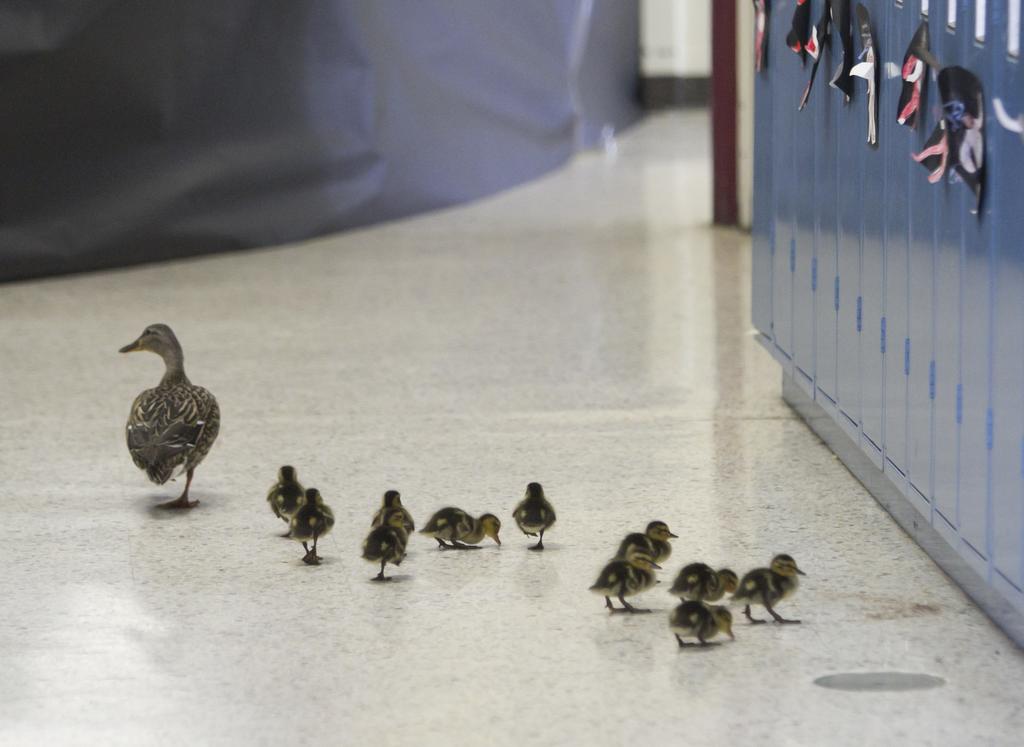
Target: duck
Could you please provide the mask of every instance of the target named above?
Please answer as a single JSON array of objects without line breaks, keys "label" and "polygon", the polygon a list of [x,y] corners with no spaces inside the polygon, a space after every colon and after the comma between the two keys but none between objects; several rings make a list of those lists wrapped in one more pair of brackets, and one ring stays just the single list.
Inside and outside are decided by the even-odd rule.
[{"label": "duck", "polygon": [[752,617],[750,607],[752,603],[764,606],[778,624],[800,624],[800,620],[782,618],[773,607],[780,601],[793,595],[798,587],[798,576],[806,575],[797,565],[796,561],[789,554],[779,554],[773,558],[769,568],[758,568],[746,573],[739,582],[738,588],[732,598],[732,602],[745,603],[744,614],[752,624],[760,624],[768,621]]},{"label": "duck", "polygon": [[371,527],[379,527],[385,524],[387,515],[391,509],[399,509],[403,516],[403,526],[407,534],[411,534],[414,530],[415,526],[411,515],[403,506],[400,493],[395,490],[389,490],[384,493],[381,508],[377,511],[372,520]]},{"label": "duck", "polygon": [[633,533],[626,536],[621,543],[615,557],[621,560],[625,559],[630,549],[635,548],[647,551],[656,563],[664,563],[670,557],[672,549],[669,539],[678,538],[676,534],[672,533],[665,522],[656,520],[649,523],[644,533]]},{"label": "duck", "polygon": [[670,593],[684,600],[715,602],[719,600],[726,594],[735,592],[738,586],[738,577],[736,573],[726,567],[715,571],[705,563],[690,563],[682,568],[676,578],[671,588]]},{"label": "duck", "polygon": [[192,384],[185,372],[183,350],[173,331],[164,323],[148,325],[135,341],[120,348],[119,353],[150,352],[160,355],[165,365],[165,372],[157,387],[142,391],[133,401],[126,425],[126,439],[129,452],[135,465],[145,472],[153,483],[160,485],[182,474],[186,474],[186,484],[180,498],[160,504],[161,509],[191,509],[198,505],[199,500],[190,500],[189,493],[195,470],[208,454],[219,432],[220,410],[216,398],[205,388]]},{"label": "duck", "polygon": [[[279,469],[277,482],[273,485],[267,495],[267,499],[274,514],[286,523],[290,523],[291,516],[305,503],[305,490],[298,480],[295,468],[286,464]],[[281,536],[290,537],[290,529]]]},{"label": "duck", "polygon": [[441,549],[480,549],[477,545],[485,536],[492,538],[500,547],[501,543],[499,536],[501,522],[495,515],[488,513],[482,514],[479,518],[475,518],[461,509],[453,507],[446,507],[434,513],[420,532],[435,538]]},{"label": "duck", "polygon": [[536,482],[530,482],[527,487],[524,499],[514,508],[513,517],[517,525],[526,536],[539,536],[538,542],[528,549],[540,551],[544,550],[543,541],[544,532],[549,529],[556,522],[556,515],[552,505],[547,499],[542,486]]},{"label": "duck", "polygon": [[[700,601],[691,601],[682,602],[669,615],[669,626],[676,638],[680,648],[691,646],[708,646],[710,639],[721,633],[727,634],[731,639],[736,640],[732,630],[732,614],[726,606],[709,606]],[[697,638],[698,643],[687,643],[682,639],[686,637]]]},{"label": "duck", "polygon": [[[625,597],[636,595],[654,586],[656,582],[654,571],[661,569],[648,552],[641,549],[630,549],[626,559],[613,559],[601,571],[596,582],[588,590],[605,597],[605,607],[614,613],[624,612],[633,613],[649,613],[649,609],[639,609],[626,602]],[[622,604],[622,608],[616,608],[611,601],[611,596],[616,596]]]},{"label": "duck", "polygon": [[390,563],[396,566],[400,565],[406,554],[406,547],[408,539],[408,534],[405,528],[406,522],[406,516],[399,506],[387,509],[383,519],[383,523],[373,528],[364,541],[362,548],[362,558],[370,562],[380,562],[380,571],[373,580],[381,582],[391,580],[384,575],[385,564]]},{"label": "duck", "polygon": [[[303,505],[293,514],[290,520],[290,538],[301,543],[306,551],[302,561],[308,565],[318,565],[322,559],[316,552],[318,539],[329,533],[333,527],[335,521],[332,510],[325,503],[318,489],[314,488],[308,488],[305,493]],[[312,548],[308,543],[312,540]]]}]

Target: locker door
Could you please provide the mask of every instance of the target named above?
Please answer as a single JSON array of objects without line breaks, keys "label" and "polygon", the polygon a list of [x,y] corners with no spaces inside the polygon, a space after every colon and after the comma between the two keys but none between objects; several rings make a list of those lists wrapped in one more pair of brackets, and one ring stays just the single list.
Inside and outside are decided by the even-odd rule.
[{"label": "locker door", "polygon": [[[861,293],[862,300],[861,369],[861,397],[863,438],[862,445],[869,456],[880,466],[883,440],[883,389],[884,383],[882,337],[885,255],[883,226],[884,222],[886,139],[880,136],[878,146],[866,145],[868,99],[863,82],[858,81],[855,118],[859,119],[862,127],[859,147],[865,149],[863,188],[861,198],[863,211]],[[876,49],[877,65],[882,69],[887,52],[884,21],[891,0],[876,0],[864,3],[870,12]],[[889,111],[882,93],[885,89],[883,84],[879,92],[879,123]],[[884,78],[883,70],[878,77]]]},{"label": "locker door", "polygon": [[[815,171],[817,139],[817,114],[822,92],[819,86],[804,111],[796,111],[804,85],[810,74],[812,60],[808,60],[796,75],[798,85],[782,94],[782,98],[792,109],[794,148],[793,190],[795,197],[793,208],[795,247],[794,301],[793,324],[794,331],[793,349],[795,381],[813,397],[814,359],[814,298],[816,285],[814,232],[816,206],[823,197],[815,180]],[[822,0],[811,0],[812,23],[819,13]]]},{"label": "locker door", "polygon": [[[882,140],[886,171],[885,276],[885,379],[884,394],[886,472],[892,471],[897,484],[903,484],[907,466],[907,378],[909,374],[910,341],[908,327],[908,275],[909,187],[910,167],[915,166],[908,156],[913,140],[911,131],[897,123],[897,109],[902,86],[902,78],[881,75],[882,112],[879,129]],[[900,64],[904,50],[898,47],[911,39],[916,24],[912,24],[915,14],[908,4],[889,4],[887,31],[888,48],[884,50],[886,59]]]},{"label": "locker door", "polygon": [[[935,186],[938,193],[935,295],[935,333],[934,344],[935,358],[934,449],[934,508],[950,526],[957,527],[957,467],[958,457],[960,369],[960,251],[963,218],[968,209],[964,185],[946,182]],[[962,63],[962,53],[958,38],[963,26],[962,19],[953,30],[945,25],[947,0],[938,3],[933,0],[931,9],[941,30],[932,37],[933,48],[944,65]]]},{"label": "locker door", "polygon": [[836,128],[842,104],[842,94],[827,85],[832,70],[842,57],[833,50],[823,58],[811,104],[815,106],[816,125],[816,142],[815,183],[817,192],[815,234],[816,253],[815,332],[815,358],[816,386],[830,407],[836,403],[836,319],[835,279],[837,274],[837,236],[836,231],[838,192],[837,175],[838,142]]},{"label": "locker door", "polygon": [[755,74],[754,187],[752,254],[752,321],[756,329],[771,338],[772,332],[772,217],[773,203],[772,136],[772,79],[767,69],[759,75]]},{"label": "locker door", "polygon": [[[908,380],[908,397],[907,466],[911,500],[925,515],[930,514],[932,454],[932,391],[931,378],[933,355],[932,317],[933,313],[934,252],[937,187],[928,183],[925,170],[908,158],[910,168],[908,213],[909,217],[909,307],[910,369]],[[908,153],[920,152],[934,125],[935,117],[933,111],[939,96],[936,84],[929,78],[923,90],[917,128],[907,136]],[[927,19],[931,39],[941,32],[943,26],[935,20],[939,17],[933,11]],[[921,19],[921,0],[912,4],[911,26],[915,31]]]},{"label": "locker door", "polygon": [[[1024,353],[1024,213],[1020,174],[1024,172],[1024,144],[1019,136],[1002,128],[993,118],[988,119],[987,134],[988,195],[993,211],[1000,217],[990,223],[994,248],[995,268],[992,403],[994,419],[992,462],[992,558],[994,569],[1019,589],[1024,589],[1024,460]],[[1021,58],[1011,58],[1006,52],[1006,25],[996,15],[990,20],[988,36],[993,62],[994,79],[986,92],[989,100],[998,95],[1012,117],[1024,111],[1024,71]]]},{"label": "locker door", "polygon": [[837,196],[838,260],[837,366],[837,396],[841,424],[850,435],[858,440],[861,417],[860,369],[861,305],[861,202],[864,162],[866,154],[863,86],[858,82],[852,100],[847,103],[841,92],[831,89],[828,93],[836,100],[837,116],[836,138],[837,142],[837,168],[838,192]]},{"label": "locker door", "polygon": [[785,39],[792,3],[773,3],[771,15],[772,25],[769,47],[769,74],[773,77],[772,116],[772,160],[774,213],[773,300],[772,304],[773,334],[777,349],[787,356],[792,357],[793,321],[793,284],[795,265],[795,239],[793,231],[794,182],[793,137],[793,117],[796,107],[786,92],[792,91],[802,70],[798,57],[780,42]]},{"label": "locker door", "polygon": [[[986,534],[988,521],[988,447],[989,367],[990,353],[989,336],[990,290],[988,225],[992,220],[991,202],[984,204],[982,214],[969,213],[975,208],[975,200],[963,184],[956,185],[964,194],[969,210],[964,213],[961,273],[961,351],[962,419],[960,432],[958,504],[961,536],[979,556],[987,558],[989,553]],[[984,81],[989,78],[988,49],[975,41],[977,2],[965,2],[966,24],[961,36],[964,41],[963,65]]]}]

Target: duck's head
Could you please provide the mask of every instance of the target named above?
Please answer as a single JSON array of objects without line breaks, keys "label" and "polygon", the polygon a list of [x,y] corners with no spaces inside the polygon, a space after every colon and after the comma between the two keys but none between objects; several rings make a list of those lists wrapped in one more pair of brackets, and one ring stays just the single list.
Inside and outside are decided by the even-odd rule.
[{"label": "duck's head", "polygon": [[479,520],[480,524],[485,536],[489,537],[495,541],[500,547],[501,541],[499,537],[499,533],[501,526],[500,519],[493,514],[487,513],[481,516]]},{"label": "duck's head", "polygon": [[286,465],[279,468],[279,482],[295,482],[297,479],[297,474],[295,468],[292,466]]},{"label": "duck's head", "polygon": [[717,571],[718,578],[726,593],[734,593],[738,587],[739,580],[737,574],[731,570],[726,568],[724,568]]},{"label": "duck's head", "polygon": [[383,497],[383,506],[386,508],[402,507],[401,497],[399,492],[395,490],[387,490]]},{"label": "duck's head", "polygon": [[789,554],[780,554],[773,557],[770,567],[772,571],[780,575],[790,577],[797,575],[806,575],[797,565],[796,561]]},{"label": "duck's head", "polygon": [[181,354],[181,346],[171,328],[165,324],[158,323],[149,325],[137,339],[131,343],[119,349],[119,353],[125,353],[147,351],[155,353],[166,359],[172,356]]},{"label": "duck's head", "polygon": [[648,524],[645,532],[647,536],[653,539],[661,541],[667,541],[672,538],[677,538],[679,535],[672,533],[666,523],[662,521],[653,521]]},{"label": "duck's head", "polygon": [[544,497],[544,493],[543,488],[540,483],[532,482],[527,485],[526,492],[526,498],[540,498]]},{"label": "duck's head", "polygon": [[731,639],[735,639],[732,629],[733,618],[730,610],[724,606],[715,606],[710,608],[711,613],[718,625],[720,631],[728,635]]},{"label": "duck's head", "polygon": [[398,508],[389,508],[385,514],[384,519],[384,525],[393,528],[402,529],[404,530],[405,517],[403,511]]},{"label": "duck's head", "polygon": [[323,506],[323,499],[318,489],[314,488],[308,488],[305,493],[305,499],[306,505],[312,505]]}]

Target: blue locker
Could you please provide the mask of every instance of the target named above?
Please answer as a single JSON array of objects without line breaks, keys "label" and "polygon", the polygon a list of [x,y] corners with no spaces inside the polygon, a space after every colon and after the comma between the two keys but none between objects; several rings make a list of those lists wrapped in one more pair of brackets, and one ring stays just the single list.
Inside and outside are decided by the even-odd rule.
[{"label": "blue locker", "polygon": [[[882,105],[879,126],[886,169],[885,230],[885,375],[884,395],[886,472],[894,469],[893,478],[902,487],[907,468],[907,392],[911,343],[908,327],[908,296],[909,181],[912,162],[907,156],[913,143],[912,133],[895,121],[903,79],[882,74],[881,79]],[[904,51],[897,47],[901,42],[912,37],[917,19],[910,6],[889,4],[885,37],[888,41],[884,59],[900,62]]]},{"label": "blue locker", "polygon": [[[933,505],[936,511],[949,526],[958,527],[957,505],[958,441],[962,407],[960,396],[960,360],[961,246],[964,215],[968,212],[967,191],[962,184],[952,184],[947,180],[935,187],[938,194],[934,327],[935,371]],[[932,38],[932,47],[944,65],[962,63],[962,45],[958,37],[962,34],[966,15],[963,11],[955,29],[947,28],[945,21],[948,0],[940,3],[932,2],[932,12],[937,15],[939,30]]]},{"label": "blue locker", "polygon": [[879,55],[879,148],[866,145],[866,85],[858,80],[852,103],[822,83],[838,62],[834,49],[823,61],[817,88],[805,113],[795,107],[809,72],[782,43],[794,8],[791,0],[774,4],[771,87],[759,80],[757,124],[771,135],[759,140],[760,164],[771,166],[772,180],[758,190],[767,203],[759,212],[755,238],[755,320],[774,320],[776,339],[790,357],[787,371],[807,386],[799,371],[815,377],[814,395],[970,565],[1013,603],[1024,611],[1024,212],[1020,174],[1024,172],[1024,144],[1018,134],[1001,129],[992,100],[999,97],[1012,117],[1024,113],[1024,63],[1006,50],[1007,0],[989,0],[985,39],[975,39],[976,2],[960,0],[954,26],[946,24],[951,0],[931,0],[931,49],[942,64],[966,66],[983,80],[986,98],[986,199],[981,216],[971,214],[975,196],[950,173],[939,185],[928,184],[926,171],[909,157],[921,149],[943,111],[934,72],[926,87],[916,132],[895,124],[901,58],[920,20],[922,0],[865,0],[872,16]]},{"label": "blue locker", "polygon": [[[994,571],[1020,590],[1024,589],[1024,445],[1024,279],[1024,214],[1015,191],[1020,189],[1020,175],[1024,166],[1024,143],[1019,136],[1004,129],[991,117],[986,128],[987,142],[988,198],[993,216],[988,226],[992,249],[994,290],[993,368],[992,376],[993,443],[991,465],[992,562]],[[1020,59],[1011,59],[1004,52],[1007,43],[1005,15],[997,12],[990,15],[986,44],[994,48],[986,95],[989,102],[995,97],[1001,98],[1006,109],[1014,116],[1024,110],[1024,72]]]},{"label": "blue locker", "polygon": [[792,2],[772,3],[770,43],[768,66],[774,81],[772,100],[772,170],[775,187],[772,194],[774,209],[773,299],[772,303],[773,333],[776,349],[788,357],[792,356],[795,259],[795,239],[793,229],[793,215],[795,196],[793,173],[794,159],[793,116],[797,107],[787,92],[793,90],[802,71],[798,57],[782,43],[785,38],[789,15],[792,11]]},{"label": "blue locker", "polygon": [[752,274],[755,281],[752,288],[752,321],[756,329],[768,336],[772,337],[772,239],[773,173],[772,164],[773,142],[772,119],[772,79],[770,68],[756,75],[754,103],[757,121],[754,130],[754,194],[752,222]]},{"label": "blue locker", "polygon": [[[862,129],[860,143],[851,146],[865,149],[861,202],[863,221],[861,227],[862,251],[861,287],[862,309],[862,333],[860,339],[860,360],[862,445],[869,456],[881,466],[881,452],[883,441],[883,408],[884,386],[882,322],[884,314],[884,285],[885,253],[884,238],[886,153],[887,139],[880,136],[877,147],[866,144],[868,99],[863,81],[857,80],[855,115]],[[876,0],[864,3],[870,12],[876,46],[877,64],[881,68],[887,52],[884,23],[890,0]],[[879,96],[879,123],[888,111],[884,97]]]},{"label": "blue locker", "polygon": [[831,72],[842,57],[835,44],[824,54],[809,108],[814,107],[815,123],[815,204],[816,210],[814,231],[816,288],[815,297],[815,375],[818,397],[824,399],[825,406],[832,407],[836,404],[837,323],[836,302],[837,252],[838,164],[839,155],[837,133],[838,116],[843,107],[841,93],[827,85]]},{"label": "blue locker", "polygon": [[841,161],[839,167],[837,205],[838,281],[837,343],[837,396],[841,424],[850,435],[858,439],[861,419],[860,363],[861,311],[861,202],[864,161],[866,153],[863,85],[858,85],[850,102],[846,102],[841,91],[830,89],[828,93],[836,101],[837,115],[836,137]]},{"label": "blue locker", "polygon": [[[796,74],[797,86],[780,94],[783,105],[790,107],[793,137],[793,165],[792,175],[795,198],[793,206],[793,228],[795,244],[795,268],[793,288],[793,360],[797,383],[813,396],[814,360],[814,313],[815,261],[814,232],[815,208],[822,195],[816,193],[819,186],[815,182],[816,114],[818,96],[813,95],[809,104],[802,112],[797,110],[804,83],[811,73],[811,59]],[[819,13],[821,0],[811,0],[812,20]]]},{"label": "blue locker", "polygon": [[[990,342],[989,338],[990,288],[988,225],[992,222],[991,202],[987,202],[979,216],[964,210],[961,273],[961,354],[962,416],[959,445],[958,515],[961,538],[981,557],[987,558],[989,553],[986,534],[988,521],[988,427]],[[988,70],[988,49],[975,42],[975,15],[977,3],[966,1],[963,5],[964,26],[960,35],[963,45],[962,64],[984,80]],[[956,184],[970,210],[975,207],[974,197],[963,184]]]},{"label": "blue locker", "polygon": [[[925,170],[907,157],[911,171],[908,184],[909,244],[908,324],[910,343],[910,369],[908,379],[907,469],[911,501],[925,514],[930,514],[932,453],[932,402],[934,245],[936,233],[936,187],[928,183]],[[934,125],[933,107],[939,96],[935,81],[929,80],[924,87],[917,128],[906,135],[907,154],[920,152]],[[909,6],[912,10],[910,21],[913,33],[921,19],[921,0],[917,0]],[[927,20],[932,38],[942,30],[933,12]]]}]

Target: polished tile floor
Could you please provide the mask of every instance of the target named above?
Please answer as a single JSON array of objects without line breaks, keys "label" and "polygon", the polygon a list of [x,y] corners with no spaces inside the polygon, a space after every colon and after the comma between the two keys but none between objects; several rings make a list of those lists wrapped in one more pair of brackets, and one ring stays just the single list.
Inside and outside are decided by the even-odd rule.
[{"label": "polished tile floor", "polygon": [[[749,237],[709,227],[708,121],[701,113],[653,117],[621,138],[617,157],[592,152],[545,179],[473,205],[295,246],[129,270],[0,287],[0,463],[5,517],[0,529],[0,744],[755,744],[1019,744],[1024,728],[1024,658],[897,527],[779,398],[780,371],[749,333]],[[223,413],[222,435],[194,482],[197,510],[168,516],[151,508],[181,486],[150,486],[129,460],[121,431],[132,397],[162,373],[156,357],[115,353],[154,320],[171,323],[184,343],[190,377],[218,395]],[[736,625],[737,641],[705,651],[679,651],[667,628],[668,583],[683,562],[698,558],[744,570],[785,550],[809,573],[784,613],[803,618],[802,627]],[[418,522],[446,503],[502,516],[504,544],[469,553],[439,552],[432,541],[417,535],[395,583],[378,586],[358,549],[383,489],[398,487]],[[662,518],[680,535],[660,587],[641,598],[653,615],[609,616],[588,588],[619,537]],[[278,465],[288,462],[323,493],[339,521],[322,545],[323,566],[307,568],[263,500]],[[530,479],[543,482],[560,515],[545,553],[529,553],[509,514]],[[815,678],[850,672],[910,672],[941,677],[945,684],[928,690],[851,692],[818,687]]]}]

